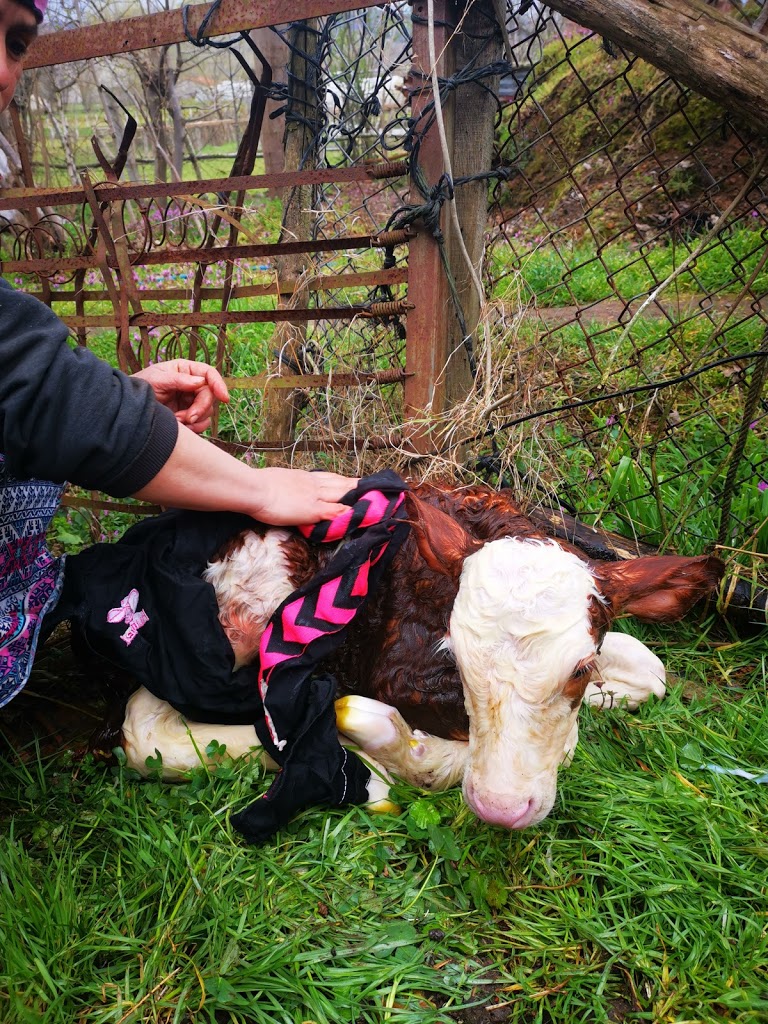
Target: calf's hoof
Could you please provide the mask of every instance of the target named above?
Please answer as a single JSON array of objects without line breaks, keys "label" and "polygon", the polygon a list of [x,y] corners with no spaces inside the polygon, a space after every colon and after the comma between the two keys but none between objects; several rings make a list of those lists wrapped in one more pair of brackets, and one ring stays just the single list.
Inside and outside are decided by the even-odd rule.
[{"label": "calf's hoof", "polygon": [[666,674],[663,662],[640,641],[630,635],[611,631],[605,636],[595,670],[585,692],[584,700],[594,706],[606,709],[622,705],[634,711],[652,696],[662,699],[666,692],[665,680]]},{"label": "calf's hoof", "polygon": [[388,774],[384,768],[371,758],[363,756],[363,760],[371,769],[371,777],[367,786],[368,799],[365,806],[368,811],[375,814],[389,814],[398,815],[401,811],[401,807],[391,799],[389,791],[389,779]]},{"label": "calf's hoof", "polygon": [[411,729],[397,709],[378,701],[356,695],[350,695],[336,701],[337,727],[344,740],[359,746],[367,759],[369,753],[387,770],[418,787],[431,790],[445,789],[462,779],[467,757],[467,744],[461,741],[449,740]]},{"label": "calf's hoof", "polygon": [[424,752],[424,744],[420,742],[419,734],[413,732],[396,709],[379,701],[357,695],[351,695],[338,699],[335,704],[337,728],[340,732],[364,751],[401,759],[410,755],[418,756]]}]

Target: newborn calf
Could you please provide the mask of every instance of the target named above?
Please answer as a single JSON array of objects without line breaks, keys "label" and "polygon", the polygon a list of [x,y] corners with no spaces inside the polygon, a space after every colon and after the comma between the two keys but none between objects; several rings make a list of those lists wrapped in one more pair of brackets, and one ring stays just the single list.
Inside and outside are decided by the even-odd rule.
[{"label": "newborn calf", "polygon": [[[572,754],[578,737],[577,714],[583,699],[606,706],[625,700],[630,707],[664,691],[664,666],[641,642],[609,628],[615,617],[633,615],[644,621],[674,621],[717,587],[724,567],[717,557],[654,556],[623,562],[591,562],[571,547],[543,535],[520,511],[508,494],[480,486],[460,488],[418,484],[405,496],[411,531],[396,555],[385,579],[351,627],[344,645],[323,668],[337,676],[342,696],[337,702],[338,731],[377,765],[423,788],[440,789],[461,783],[465,802],[481,820],[517,830],[542,820],[554,805],[558,765]],[[217,593],[221,621],[240,665],[254,658],[270,613],[330,556],[289,530],[261,528],[244,533],[210,564],[206,575]],[[252,727],[203,726],[190,723],[142,689],[130,700],[124,727],[124,744],[130,764],[142,771],[146,757],[161,751],[165,775],[175,777],[197,764],[213,737],[234,757],[259,746]],[[386,808],[386,783],[375,772],[368,792],[373,804]]]}]

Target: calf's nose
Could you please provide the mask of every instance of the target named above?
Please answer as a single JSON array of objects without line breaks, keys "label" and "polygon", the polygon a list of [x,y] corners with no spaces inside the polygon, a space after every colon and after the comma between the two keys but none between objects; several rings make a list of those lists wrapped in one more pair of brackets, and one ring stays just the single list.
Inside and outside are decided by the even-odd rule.
[{"label": "calf's nose", "polygon": [[536,815],[535,801],[533,797],[520,801],[513,801],[495,794],[479,794],[470,781],[466,781],[464,788],[465,801],[478,818],[488,823],[509,829],[522,829],[532,822]]}]

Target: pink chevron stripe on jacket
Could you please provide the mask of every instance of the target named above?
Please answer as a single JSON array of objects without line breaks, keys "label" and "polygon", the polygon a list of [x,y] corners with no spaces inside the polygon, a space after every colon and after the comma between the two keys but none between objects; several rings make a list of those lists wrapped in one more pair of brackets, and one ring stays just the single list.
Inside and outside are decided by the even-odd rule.
[{"label": "pink chevron stripe on jacket", "polygon": [[[289,687],[281,681],[290,675],[291,662],[301,658],[303,662],[313,661],[313,647],[344,630],[363,607],[371,588],[371,574],[387,550],[396,527],[404,528],[401,508],[403,501],[402,481],[393,474],[379,474],[363,481],[352,495],[356,499],[348,511],[334,520],[298,528],[311,541],[317,543],[336,543],[344,539],[354,544],[342,546],[323,572],[288,598],[275,612],[261,639],[259,657],[258,684],[270,737],[278,750],[282,750],[286,741],[286,729],[276,726],[275,688]],[[389,486],[384,490],[377,488],[374,482],[381,479]],[[350,558],[353,545],[357,554]]]}]

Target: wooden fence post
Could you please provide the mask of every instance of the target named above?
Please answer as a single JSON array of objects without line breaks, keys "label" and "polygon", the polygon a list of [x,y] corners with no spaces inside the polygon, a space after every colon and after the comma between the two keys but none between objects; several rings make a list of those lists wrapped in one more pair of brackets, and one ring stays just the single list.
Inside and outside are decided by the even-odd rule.
[{"label": "wooden fence post", "polygon": [[[490,172],[493,159],[495,128],[498,106],[499,75],[462,85],[456,90],[451,161],[453,179],[471,178]],[[446,382],[446,401],[448,406],[462,402],[475,386],[468,352],[464,344],[464,330],[469,334],[468,344],[478,364],[482,353],[478,331],[482,303],[464,254],[457,243],[456,232],[452,229],[447,231],[449,271],[453,278],[464,319],[463,328],[453,310],[448,319],[448,350],[452,355]],[[492,0],[475,0],[468,4],[458,33],[452,39],[453,62],[456,69],[470,68],[478,71],[500,60],[502,56],[502,39]],[[479,277],[488,223],[489,182],[484,177],[455,186],[455,204],[465,250]]]},{"label": "wooden fence post", "polygon": [[[447,326],[450,298],[438,244],[429,228],[423,223],[418,223],[409,247],[408,296],[411,306],[406,322],[406,379],[404,392],[404,416],[406,421],[439,414],[445,408],[445,372],[448,359]],[[417,119],[432,99],[429,56],[426,0],[416,0],[413,5],[413,66],[411,71],[412,116]],[[418,164],[428,187],[436,185],[445,169],[437,127],[434,122],[421,138],[418,154]],[[447,23],[453,8],[452,0],[434,0],[435,47],[439,75],[451,73],[447,65],[450,58],[447,45],[450,30]],[[411,434],[410,441],[417,451],[426,452],[429,447],[429,432],[426,423]],[[449,146],[452,140],[451,121],[453,105],[451,101],[443,107]],[[425,200],[417,186],[412,182],[410,203],[422,204]]]},{"label": "wooden fence post", "polygon": [[[406,369],[410,374],[405,386],[405,417],[415,419],[428,412],[436,416],[467,397],[474,385],[469,354],[474,345],[481,307],[480,299],[446,205],[441,216],[446,261],[464,321],[459,319],[437,243],[429,229],[422,223],[410,245],[408,295],[413,307],[407,318]],[[498,76],[464,84],[444,100],[443,111],[452,178],[470,178],[491,170]],[[460,0],[434,0],[435,46],[440,77],[447,77],[457,68],[482,68],[501,58],[501,36],[491,0],[476,0],[464,11],[458,34],[452,27],[464,5]],[[456,187],[456,211],[465,248],[476,271],[480,268],[488,213],[488,180],[480,179]],[[436,123],[422,136],[418,156],[418,165],[428,185],[433,187],[447,170]],[[414,80],[430,74],[425,1],[413,4]],[[433,99],[429,80],[413,93],[412,112],[416,118]],[[429,450],[429,429],[427,424],[416,429],[410,440],[420,453]],[[414,186],[410,202],[423,202],[421,194]]]},{"label": "wooden fence post", "polygon": [[[316,166],[315,142],[318,118],[317,69],[306,55],[314,54],[317,48],[318,21],[313,19],[292,24],[289,81],[289,102],[287,111],[284,150],[284,170],[292,171]],[[267,389],[264,404],[264,423],[262,435],[267,441],[283,442],[287,446],[291,445],[300,408],[299,392],[282,389]],[[311,238],[315,216],[315,188],[310,185],[296,185],[284,191],[281,241]],[[272,356],[269,367],[279,376],[290,376],[303,370],[303,349],[306,338],[306,322],[300,321],[293,323],[285,321],[276,325],[271,342]],[[278,308],[294,305],[306,305],[309,295],[306,285],[306,273],[313,259],[310,254],[279,255],[275,260],[275,267],[281,287]],[[264,453],[265,462],[269,465],[281,464],[284,457],[280,449]],[[289,281],[291,290],[284,291],[281,285]]]}]

